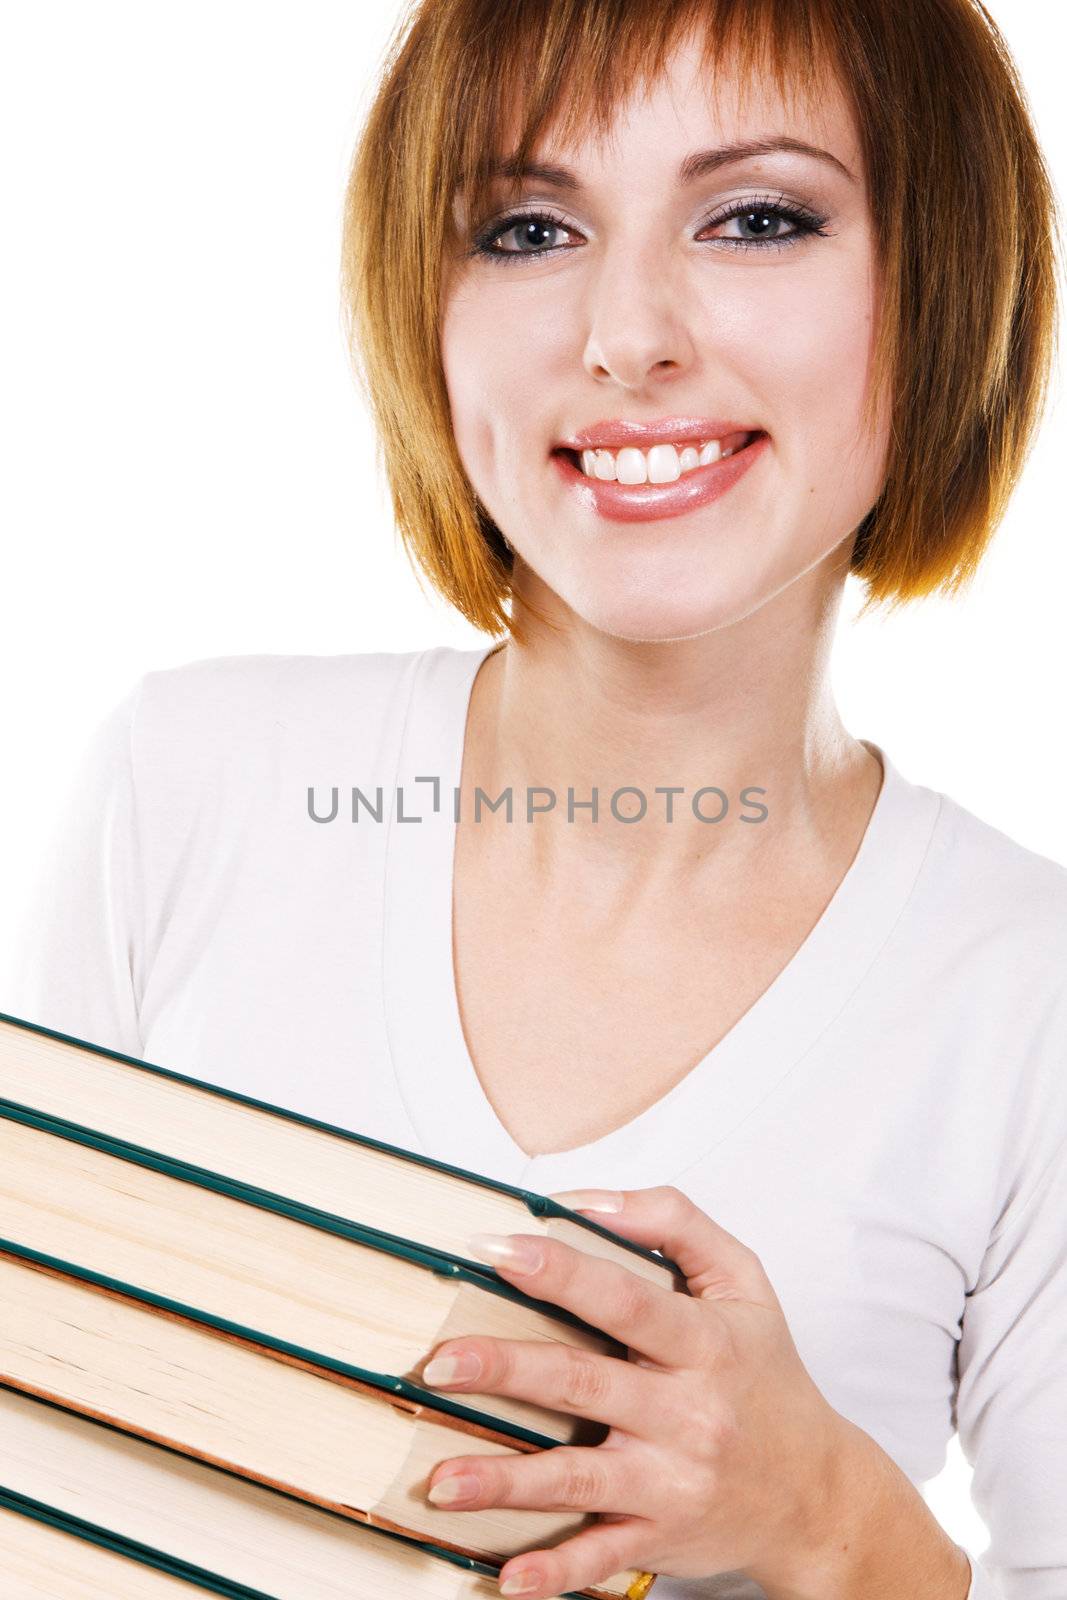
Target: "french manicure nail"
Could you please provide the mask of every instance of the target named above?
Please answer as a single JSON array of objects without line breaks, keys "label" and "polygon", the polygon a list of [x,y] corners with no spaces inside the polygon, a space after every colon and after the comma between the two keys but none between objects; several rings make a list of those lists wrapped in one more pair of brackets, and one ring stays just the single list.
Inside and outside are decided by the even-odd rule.
[{"label": "french manicure nail", "polygon": [[520,1273],[536,1271],[543,1263],[543,1254],[537,1243],[533,1241],[515,1239],[509,1236],[477,1232],[468,1239],[468,1250],[478,1259],[494,1265],[501,1265]]},{"label": "french manicure nail", "polygon": [[481,1363],[477,1355],[472,1352],[463,1352],[433,1358],[422,1369],[422,1381],[431,1386],[446,1385],[456,1381],[463,1381],[476,1378],[480,1375]]},{"label": "french manicure nail", "polygon": [[511,1575],[501,1584],[500,1589],[501,1594],[507,1596],[517,1596],[533,1593],[540,1585],[540,1577],[531,1571],[520,1571]]},{"label": "french manicure nail", "polygon": [[573,1210],[609,1213],[617,1213],[623,1209],[624,1197],[621,1192],[589,1189],[554,1193],[547,1197]]},{"label": "french manicure nail", "polygon": [[459,1501],[473,1498],[478,1494],[479,1480],[474,1476],[463,1474],[456,1474],[440,1480],[428,1490],[428,1499],[437,1506],[450,1505]]}]

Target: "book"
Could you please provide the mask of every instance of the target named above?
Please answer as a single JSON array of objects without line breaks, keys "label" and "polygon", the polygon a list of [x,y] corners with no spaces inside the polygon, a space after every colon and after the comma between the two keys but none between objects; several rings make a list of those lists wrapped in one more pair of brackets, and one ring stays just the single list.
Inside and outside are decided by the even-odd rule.
[{"label": "book", "polygon": [[[674,1291],[688,1292],[675,1264],[542,1197],[0,1013],[0,1299],[17,1307],[20,1321],[0,1349],[0,1381],[347,1515],[476,1559],[496,1560],[570,1536],[589,1518],[503,1508],[463,1514],[430,1505],[424,1487],[437,1462],[454,1455],[600,1442],[606,1427],[502,1396],[446,1396],[419,1386],[416,1370],[438,1342],[467,1332],[554,1339],[623,1356],[626,1349],[558,1307],[529,1298],[461,1250],[473,1230],[541,1232],[618,1261]],[[338,1477],[338,1435],[328,1416],[346,1416],[348,1435],[371,1445]],[[653,1575],[619,1574],[588,1593],[643,1595]],[[313,1416],[313,1449],[304,1432],[295,1451],[280,1419]],[[180,1393],[166,1379],[177,1370],[183,1375]]]},{"label": "book", "polygon": [[685,1293],[685,1279],[675,1264],[549,1198],[134,1058],[0,1012],[0,1105],[42,1114],[88,1145],[102,1138],[107,1147],[223,1193],[234,1179],[263,1206],[289,1215],[320,1211],[325,1222],[347,1221],[375,1231],[384,1246],[389,1238],[438,1252],[501,1284],[493,1269],[462,1254],[466,1240],[473,1231],[539,1233],[615,1262],[661,1286]]},{"label": "book", "polygon": [[[15,1501],[0,1492],[0,1541],[5,1579],[19,1600],[118,1600],[180,1600],[190,1592],[181,1567],[157,1563],[106,1535],[106,1530],[83,1530],[76,1524],[54,1515],[48,1507],[35,1507]],[[195,1587],[228,1595],[233,1600],[253,1600],[253,1591],[228,1585],[222,1588],[205,1575],[205,1583],[197,1582]]]},{"label": "book", "polygon": [[67,1136],[47,1119],[23,1109],[0,1103],[0,1250],[13,1247],[96,1283],[121,1283],[165,1306],[191,1307],[204,1321],[412,1400],[454,1408],[474,1425],[511,1424],[534,1442],[595,1443],[599,1425],[522,1400],[467,1391],[453,1396],[421,1388],[418,1371],[430,1350],[444,1340],[473,1332],[554,1342],[564,1336],[577,1348],[621,1355],[618,1344],[574,1317],[565,1327],[560,1310],[431,1251],[405,1248],[350,1227],[338,1233],[315,1214],[305,1221],[264,1208],[233,1183],[226,1194]]},{"label": "book", "polygon": [[393,1600],[500,1600],[495,1568],[433,1545],[347,1520],[109,1428],[36,1399],[0,1388],[0,1568],[6,1600],[194,1600],[197,1591],[225,1595],[231,1600],[355,1600],[381,1595]]},{"label": "book", "polygon": [[[427,1480],[438,1465],[453,1455],[511,1455],[536,1448],[497,1429],[477,1428],[429,1405],[389,1402],[380,1390],[206,1326],[195,1320],[7,1251],[0,1253],[0,1379],[5,1385],[108,1423],[114,1428],[185,1453],[356,1520],[420,1537],[488,1562],[563,1541],[588,1523],[585,1513],[491,1506],[473,1514],[432,1505],[426,1498]],[[625,1596],[634,1584],[633,1573],[606,1581],[589,1592]]]}]

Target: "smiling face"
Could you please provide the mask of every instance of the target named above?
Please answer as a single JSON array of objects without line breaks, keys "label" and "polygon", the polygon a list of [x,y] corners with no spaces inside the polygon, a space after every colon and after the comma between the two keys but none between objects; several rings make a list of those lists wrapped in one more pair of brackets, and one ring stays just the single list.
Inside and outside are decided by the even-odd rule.
[{"label": "smiling face", "polygon": [[[889,424],[883,416],[872,437],[863,423],[880,289],[859,145],[848,103],[829,80],[818,106],[793,105],[762,85],[747,85],[743,108],[732,78],[701,79],[697,49],[682,45],[651,91],[622,105],[607,137],[565,147],[544,139],[533,160],[568,172],[523,177],[521,189],[501,190],[500,210],[470,222],[481,250],[457,257],[442,290],[441,348],[457,449],[475,492],[516,553],[514,587],[557,620],[583,623],[624,640],[688,639],[742,619],[802,577],[830,588],[843,582],[854,532],[880,494]],[[650,425],[666,419],[667,430],[713,437],[701,424],[730,422],[765,436],[736,457],[684,476],[666,491],[614,483],[601,491],[560,444],[608,420]],[[787,149],[752,155],[685,176],[681,168],[698,151],[785,137],[824,151],[835,160]],[[675,470],[672,456],[658,452],[652,475]]]}]

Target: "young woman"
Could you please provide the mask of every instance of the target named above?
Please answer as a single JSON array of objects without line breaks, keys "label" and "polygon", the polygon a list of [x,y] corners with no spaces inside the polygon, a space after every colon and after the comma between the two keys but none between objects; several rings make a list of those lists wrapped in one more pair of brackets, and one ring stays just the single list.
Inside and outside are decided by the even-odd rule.
[{"label": "young woman", "polygon": [[[1067,1371],[1061,1333],[1067,1322],[1067,873],[898,770],[885,750],[842,726],[828,676],[835,618],[850,570],[883,605],[963,585],[1002,515],[1040,417],[1055,327],[1054,196],[1003,41],[971,0],[659,0],[424,0],[397,41],[352,165],[343,249],[353,345],[382,439],[398,523],[422,571],[493,643],[477,650],[214,659],[145,675],[102,727],[84,766],[8,1009],[50,1026],[566,1200],[682,1265],[692,1294],[670,1296],[559,1244],[524,1256],[484,1246],[504,1276],[622,1339],[629,1362],[484,1337],[440,1347],[426,1382],[525,1397],[610,1424],[606,1443],[501,1461],[458,1458],[437,1472],[432,1493],[458,1506],[572,1507],[600,1515],[577,1537],[506,1563],[502,1592],[546,1598],[635,1565],[660,1572],[658,1594],[752,1600],[1050,1600],[1067,1592]],[[968,1558],[939,1527],[920,1495],[957,1427],[992,1541],[982,1563]]]}]

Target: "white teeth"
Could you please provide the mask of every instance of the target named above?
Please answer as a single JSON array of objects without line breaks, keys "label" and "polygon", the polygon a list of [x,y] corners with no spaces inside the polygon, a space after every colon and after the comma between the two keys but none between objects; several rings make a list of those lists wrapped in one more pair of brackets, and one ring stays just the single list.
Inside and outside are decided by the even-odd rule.
[{"label": "white teeth", "polygon": [[701,442],[699,449],[693,444],[678,446],[667,444],[651,447],[647,452],[635,447],[626,447],[614,452],[605,448],[583,449],[580,454],[582,471],[586,476],[633,485],[673,482],[685,473],[727,458],[735,452],[735,446],[723,450],[718,439]]},{"label": "white teeth", "polygon": [[679,453],[673,444],[657,445],[649,450],[647,458],[648,466],[648,481],[654,483],[665,483],[675,481],[681,474]]},{"label": "white teeth", "polygon": [[633,485],[642,484],[648,480],[648,463],[645,452],[635,447],[627,447],[618,451],[615,462],[617,480],[621,483]]}]

